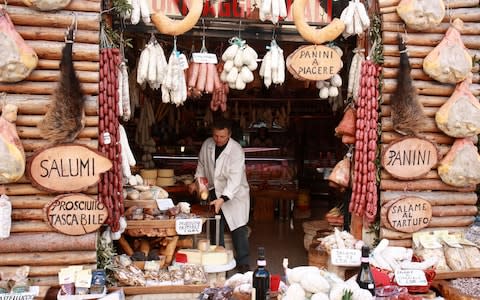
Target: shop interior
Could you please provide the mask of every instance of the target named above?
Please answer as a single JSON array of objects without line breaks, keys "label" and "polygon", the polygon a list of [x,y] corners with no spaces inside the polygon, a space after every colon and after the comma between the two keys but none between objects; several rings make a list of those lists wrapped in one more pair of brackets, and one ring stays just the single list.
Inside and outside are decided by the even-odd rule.
[{"label": "shop interior", "polygon": [[[143,128],[144,115],[142,111],[143,103],[149,98],[155,117],[148,133],[155,142],[155,149],[149,150],[153,163],[149,162],[141,167],[174,169],[175,177],[190,176],[195,173],[197,155],[204,140],[210,136],[209,127],[214,117],[223,116],[234,121],[232,136],[245,147],[247,175],[251,190],[250,242],[251,254],[251,267],[255,266],[255,254],[258,246],[265,246],[267,259],[273,272],[281,273],[283,256],[288,255],[291,265],[302,265],[307,263],[307,252],[303,244],[304,236],[303,222],[322,219],[328,210],[341,204],[342,194],[328,185],[327,177],[337,162],[343,158],[349,149],[335,135],[335,129],[342,116],[346,101],[344,97],[346,86],[336,98],[320,99],[315,83],[297,80],[286,70],[285,84],[273,85],[267,89],[256,71],[254,81],[248,84],[244,90],[229,89],[226,112],[210,110],[211,94],[204,94],[196,99],[189,98],[182,106],[162,103],[160,90],[153,90],[147,86],[140,94],[139,105],[135,110],[130,121],[124,124],[132,148],[138,161],[145,157],[145,147],[138,142],[139,126]],[[280,27],[257,22],[210,19],[205,18],[194,29],[179,37],[155,35],[155,30],[146,26],[126,27],[124,38],[133,46],[124,48],[130,71],[134,70],[141,51],[150,39],[154,38],[160,43],[167,58],[174,46],[188,57],[194,52],[199,52],[204,45],[209,53],[216,53],[218,58],[229,45],[228,40],[234,36],[240,36],[257,52],[259,59],[263,57],[271,40],[275,39],[283,50],[285,58],[300,46],[305,44],[292,25],[284,24]],[[174,200],[198,204],[198,199],[187,193],[185,184],[178,180],[173,186],[166,187]],[[355,38],[346,39],[340,38],[333,43],[343,50],[342,62],[347,66],[356,42]],[[334,7],[333,15],[343,9],[339,0]],[[346,83],[347,69],[342,67],[340,74]]]}]

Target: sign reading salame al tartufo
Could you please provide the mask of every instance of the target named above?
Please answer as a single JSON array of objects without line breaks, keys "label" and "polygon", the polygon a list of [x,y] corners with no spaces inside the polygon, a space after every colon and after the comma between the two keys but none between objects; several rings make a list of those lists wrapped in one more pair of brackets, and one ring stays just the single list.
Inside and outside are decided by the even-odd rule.
[{"label": "sign reading salame al tartufo", "polygon": [[432,216],[432,207],[430,202],[418,197],[405,197],[398,200],[394,200],[386,205],[390,205],[388,208],[387,217],[389,224],[395,229],[402,232],[412,233],[428,226]]},{"label": "sign reading salame al tartufo", "polygon": [[[202,17],[210,18],[228,18],[251,19],[258,19],[258,9],[254,12],[253,7],[255,1],[251,0],[205,0]],[[150,7],[152,13],[159,11],[170,16],[183,16],[187,14],[191,1],[199,1],[197,0],[148,0]],[[307,22],[320,23],[328,23],[331,18],[328,14],[326,8],[321,6],[320,1],[316,0],[310,0],[305,10],[305,19]],[[292,17],[291,6],[294,0],[286,0],[287,14],[285,21],[293,21]]]}]

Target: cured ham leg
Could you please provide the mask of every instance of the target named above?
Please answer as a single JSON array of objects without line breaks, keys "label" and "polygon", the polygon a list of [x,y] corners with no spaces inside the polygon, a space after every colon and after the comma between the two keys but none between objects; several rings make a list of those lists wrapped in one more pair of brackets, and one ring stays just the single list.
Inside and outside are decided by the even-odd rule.
[{"label": "cured ham leg", "polygon": [[472,59],[463,43],[461,39],[460,32],[456,29],[462,27],[463,23],[460,19],[456,19],[451,27],[447,31],[443,39],[426,57],[423,62],[423,70],[432,78],[440,82],[454,84],[464,80],[471,71],[473,66]]},{"label": "cured ham leg", "polygon": [[467,137],[480,134],[480,104],[477,98],[470,91],[469,86],[471,83],[471,75],[465,80],[457,85],[455,90],[447,102],[444,103],[437,112],[435,116],[435,120],[438,128],[448,135],[459,138],[460,137]]},{"label": "cured ham leg", "polygon": [[18,136],[14,122],[16,121],[17,113],[17,106],[10,104],[8,104],[3,107],[0,119],[0,185],[17,181],[23,176],[25,168],[25,155],[23,146]]},{"label": "cured ham leg", "polygon": [[438,167],[438,174],[444,182],[452,186],[463,187],[480,183],[480,156],[476,147],[470,138],[464,138],[462,139],[457,139],[450,150],[440,163]]},{"label": "cured ham leg", "polygon": [[25,42],[16,30],[6,10],[0,7],[0,82],[7,82],[12,83],[21,81],[27,77],[36,67],[38,62],[38,58],[34,50],[28,45]]}]

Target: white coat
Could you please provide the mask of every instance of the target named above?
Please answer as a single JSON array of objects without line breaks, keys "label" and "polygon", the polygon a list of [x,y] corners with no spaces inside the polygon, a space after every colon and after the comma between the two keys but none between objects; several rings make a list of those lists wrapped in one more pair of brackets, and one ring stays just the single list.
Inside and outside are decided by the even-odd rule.
[{"label": "white coat", "polygon": [[246,177],[245,164],[245,155],[242,146],[234,140],[230,138],[225,148],[221,153],[215,162],[215,143],[213,138],[208,138],[202,145],[199,155],[195,178],[204,177],[208,178],[208,186],[209,190],[215,188],[215,192],[218,199],[222,195],[227,196],[230,200],[224,202],[221,208],[225,217],[227,224],[232,231],[248,223],[250,206],[249,187]]}]

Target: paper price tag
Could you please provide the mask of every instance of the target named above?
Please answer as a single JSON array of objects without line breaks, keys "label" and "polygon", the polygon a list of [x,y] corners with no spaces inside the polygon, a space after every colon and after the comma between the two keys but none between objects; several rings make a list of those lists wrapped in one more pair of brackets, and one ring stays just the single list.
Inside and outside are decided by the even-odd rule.
[{"label": "paper price tag", "polygon": [[192,53],[192,58],[194,63],[208,63],[217,64],[218,62],[218,60],[216,54],[212,53]]},{"label": "paper price tag", "polygon": [[399,286],[427,286],[428,284],[425,274],[423,270],[396,270],[395,273],[395,280]]},{"label": "paper price tag", "polygon": [[188,61],[185,55],[184,54],[180,54],[178,58],[179,60],[179,64],[181,69],[183,70],[188,69],[189,65],[188,66]]},{"label": "paper price tag", "polygon": [[361,251],[357,249],[332,249],[331,256],[331,263],[336,266],[359,266],[361,262]]},{"label": "paper price tag", "polygon": [[157,206],[159,210],[164,211],[169,209],[173,207],[175,207],[174,206],[173,202],[171,198],[164,198],[162,199],[156,199]]},{"label": "paper price tag", "polygon": [[202,232],[202,219],[196,218],[192,218],[194,219],[177,219],[176,222],[176,226],[175,224],[177,234],[181,235],[185,235],[198,234]]},{"label": "paper price tag", "polygon": [[107,145],[111,143],[111,137],[109,132],[103,132],[103,136],[104,144]]}]

